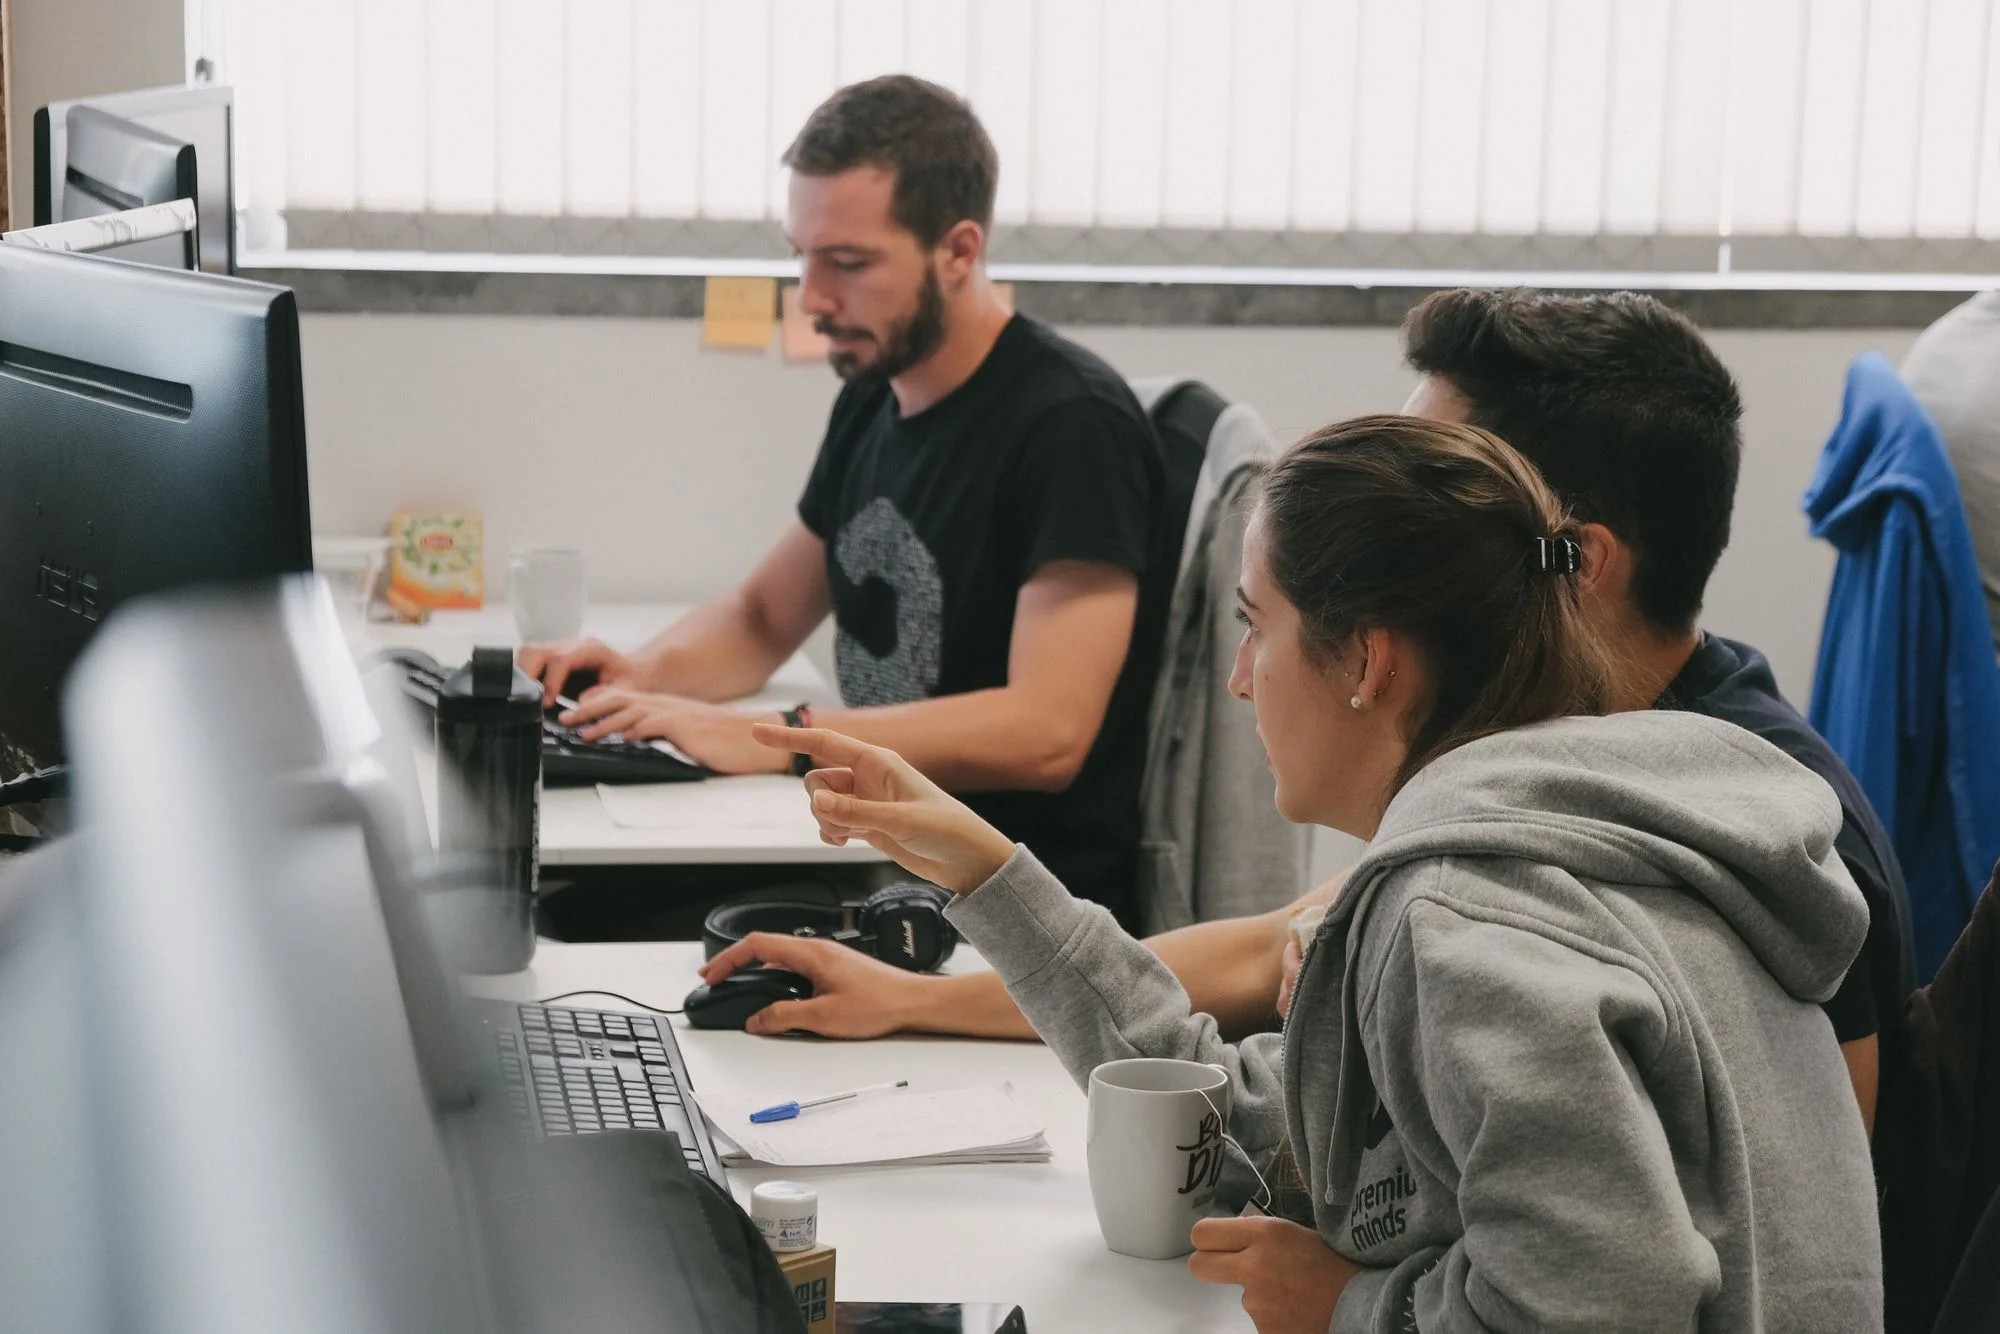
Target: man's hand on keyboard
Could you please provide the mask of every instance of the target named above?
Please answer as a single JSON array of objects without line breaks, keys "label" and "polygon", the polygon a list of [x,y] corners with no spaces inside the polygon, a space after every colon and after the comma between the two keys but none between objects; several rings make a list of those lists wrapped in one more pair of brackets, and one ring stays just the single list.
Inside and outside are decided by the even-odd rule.
[{"label": "man's hand on keyboard", "polygon": [[543,683],[543,708],[554,707],[558,695],[574,693],[565,689],[565,683],[573,674],[588,673],[604,686],[636,686],[634,665],[627,657],[595,638],[578,638],[547,643],[525,645],[518,650],[517,662],[522,671]]},{"label": "man's hand on keyboard", "polygon": [[614,685],[599,685],[581,695],[575,708],[559,715],[560,724],[576,728],[585,740],[593,741],[616,735],[630,742],[663,737],[699,763],[719,774],[782,773],[790,770],[790,757],[761,745],[752,738],[751,725],[760,722],[784,722],[781,714],[754,714],[671,695],[637,691]]}]

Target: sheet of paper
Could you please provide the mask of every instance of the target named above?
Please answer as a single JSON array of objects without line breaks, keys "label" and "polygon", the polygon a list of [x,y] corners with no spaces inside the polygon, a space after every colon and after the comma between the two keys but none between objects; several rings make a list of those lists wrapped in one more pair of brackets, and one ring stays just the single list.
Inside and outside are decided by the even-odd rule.
[{"label": "sheet of paper", "polygon": [[[1038,1137],[1019,1146],[976,1150],[893,1160],[895,1166],[918,1166],[984,1163],[1048,1162],[1052,1155],[1045,1139]],[[719,1159],[727,1166],[755,1165],[757,1161],[711,1122],[709,1127]],[[839,1166],[866,1166],[871,1164],[843,1164]]]},{"label": "sheet of paper", "polygon": [[735,835],[754,834],[796,842],[818,842],[818,828],[799,780],[785,776],[757,775],[659,784],[597,785],[598,799],[614,825],[632,829],[706,830]]},{"label": "sheet of paper", "polygon": [[792,1098],[818,1096],[819,1090],[713,1090],[697,1095],[700,1106],[720,1136],[732,1141],[755,1161],[778,1166],[848,1165],[1035,1149],[1046,1155],[1042,1124],[1015,1099],[1008,1085],[882,1093],[807,1111],[789,1121],[753,1125],[749,1113]]},{"label": "sheet of paper", "polygon": [[777,298],[777,279],[767,277],[728,277],[710,276],[705,281],[703,340],[708,347],[763,349],[769,346],[776,324]]}]

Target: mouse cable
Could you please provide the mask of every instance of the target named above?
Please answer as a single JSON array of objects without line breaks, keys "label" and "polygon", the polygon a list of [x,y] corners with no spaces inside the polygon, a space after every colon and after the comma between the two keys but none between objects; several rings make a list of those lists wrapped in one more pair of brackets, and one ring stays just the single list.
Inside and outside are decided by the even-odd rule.
[{"label": "mouse cable", "polygon": [[562,993],[535,1001],[534,1004],[545,1005],[572,997],[583,996],[602,996],[614,998],[654,1013],[670,1015],[682,1015],[683,1009],[669,1009],[648,1004],[618,992],[599,989],[581,989]]}]

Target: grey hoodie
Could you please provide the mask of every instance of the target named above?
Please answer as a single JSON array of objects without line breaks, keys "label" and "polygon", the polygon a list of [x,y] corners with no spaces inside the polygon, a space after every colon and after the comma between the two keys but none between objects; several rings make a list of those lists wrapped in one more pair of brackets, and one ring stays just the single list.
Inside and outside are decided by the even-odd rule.
[{"label": "grey hoodie", "polygon": [[[1075,901],[1024,851],[950,911],[1081,1085],[1099,1061],[1140,1054],[1222,1062],[1233,1071],[1232,1130],[1263,1167],[1288,1137],[1311,1194],[1313,1223],[1332,1249],[1366,1267],[1338,1302],[1335,1331],[1433,1329],[1879,1330],[1880,1252],[1868,1145],[1832,1029],[1816,1003],[1832,993],[1865,936],[1867,909],[1832,847],[1841,813],[1827,785],[1778,750],[1734,725],[1686,714],[1636,713],[1542,724],[1472,742],[1430,764],[1398,794],[1304,960],[1286,1033],[1226,1045],[1156,958],[1094,906]],[[1248,1174],[1232,1174],[1224,1190],[1248,1196]]]}]

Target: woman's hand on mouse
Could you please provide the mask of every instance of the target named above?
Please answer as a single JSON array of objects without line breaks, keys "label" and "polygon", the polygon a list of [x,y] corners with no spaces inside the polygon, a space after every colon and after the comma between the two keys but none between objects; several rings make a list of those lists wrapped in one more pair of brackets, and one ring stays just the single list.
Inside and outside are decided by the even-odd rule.
[{"label": "woman's hand on mouse", "polygon": [[860,838],[912,873],[954,893],[967,893],[987,881],[1013,855],[1013,842],[894,753],[824,729],[794,729],[760,723],[752,732],[758,741],[783,753],[810,755],[817,767],[805,777],[807,792],[824,841],[837,847]]},{"label": "woman's hand on mouse", "polygon": [[924,1008],[925,985],[934,979],[890,965],[835,941],[757,931],[721,951],[700,970],[704,982],[713,985],[740,969],[768,965],[796,972],[811,981],[814,993],[810,999],[774,1002],[753,1014],[745,1025],[745,1032],[762,1035],[807,1032],[831,1038],[863,1040],[907,1030]]}]

